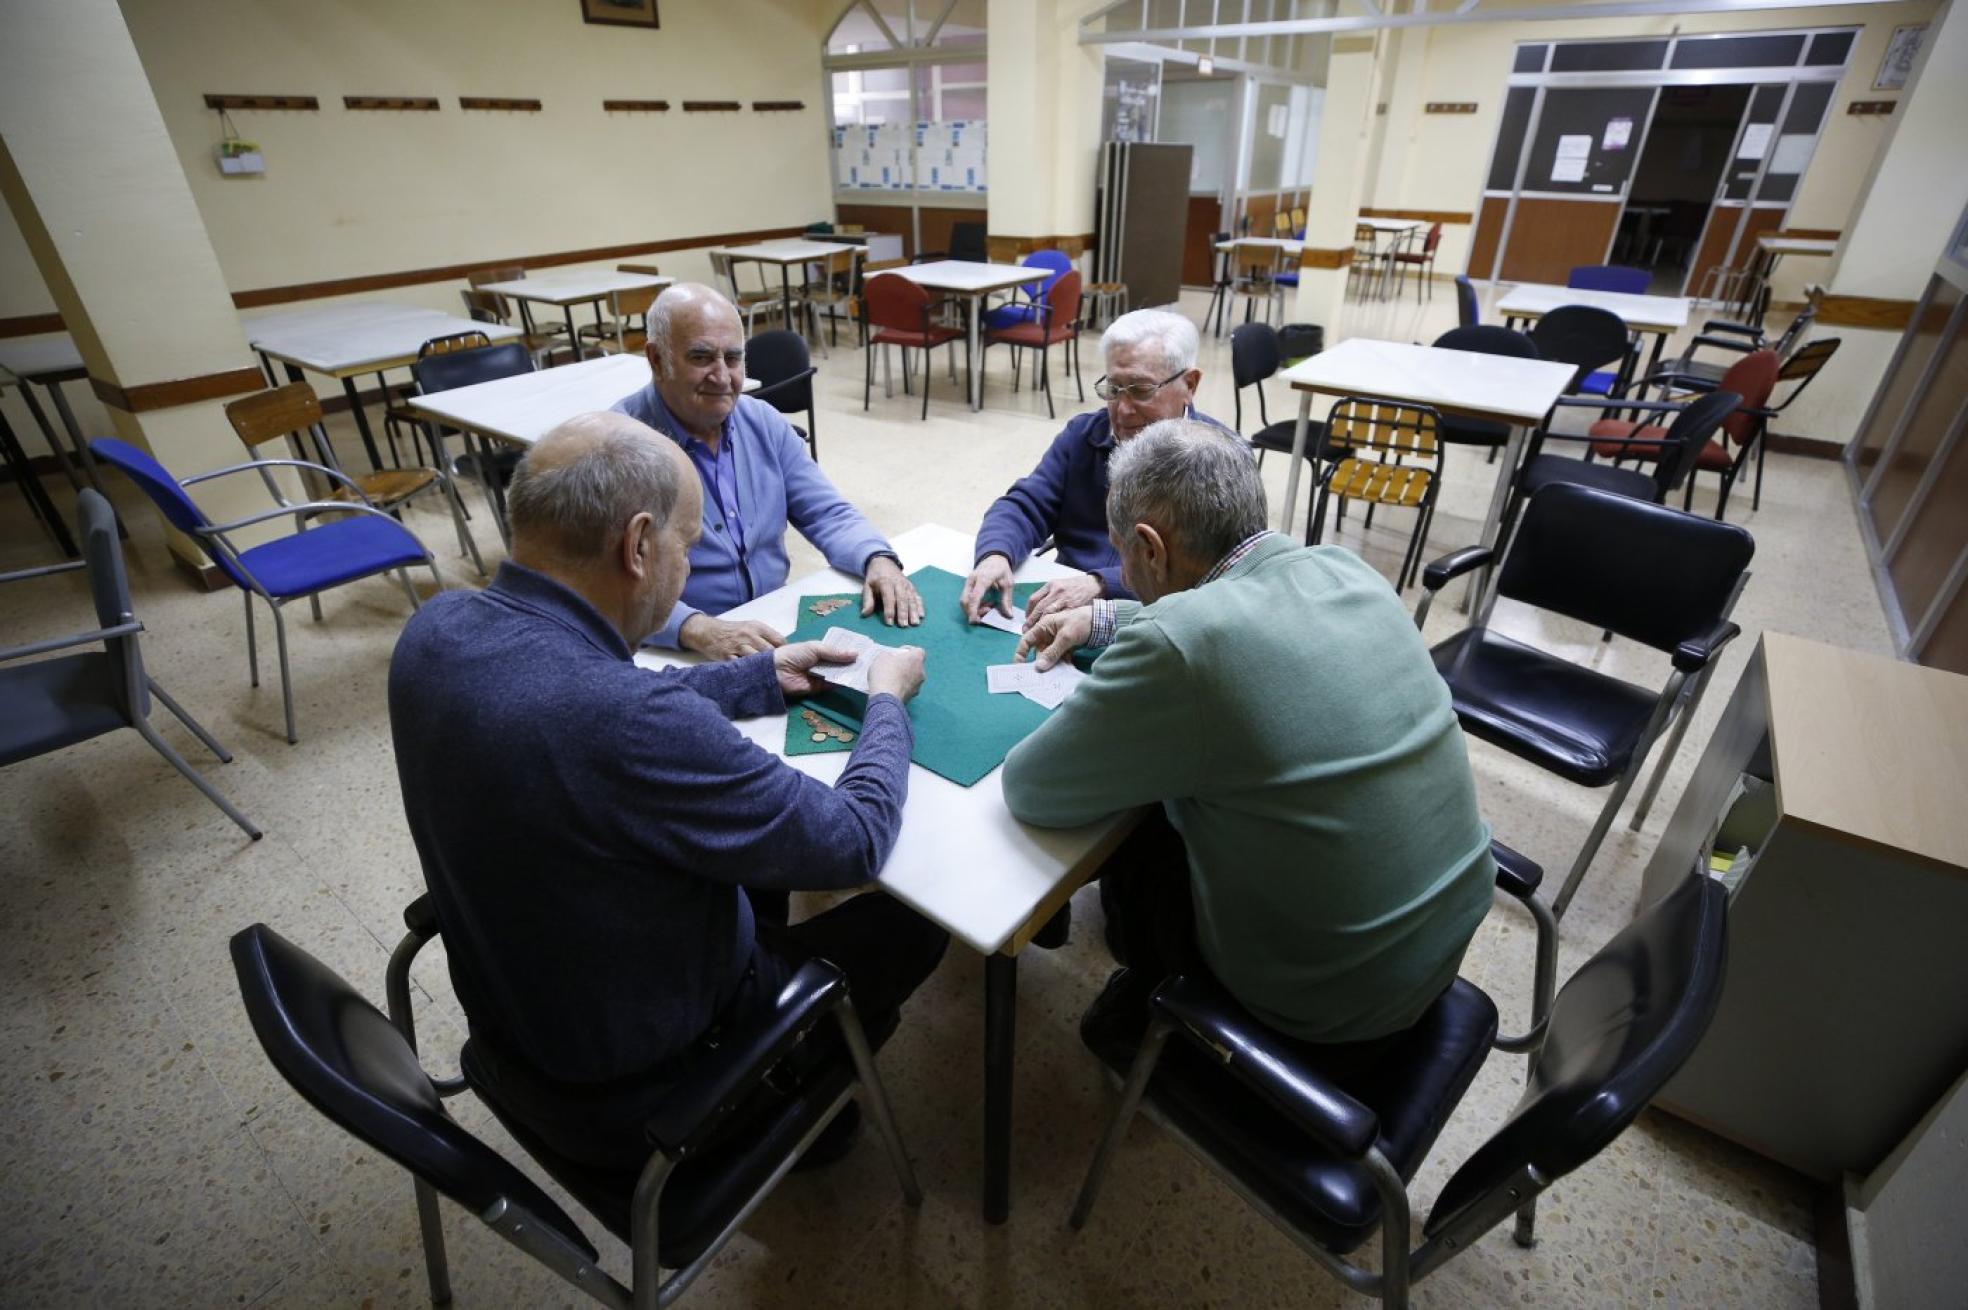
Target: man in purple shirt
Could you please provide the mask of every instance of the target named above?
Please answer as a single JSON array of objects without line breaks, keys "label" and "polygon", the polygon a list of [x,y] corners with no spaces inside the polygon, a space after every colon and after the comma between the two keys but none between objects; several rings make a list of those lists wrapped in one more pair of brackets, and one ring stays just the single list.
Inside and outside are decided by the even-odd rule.
[{"label": "man in purple shirt", "polygon": [[790,523],[839,571],[864,578],[862,614],[879,610],[890,625],[913,626],[921,622],[923,602],[886,541],[843,497],[808,455],[807,448],[779,411],[744,395],[744,341],[740,318],[731,303],[715,289],[696,284],[676,284],[664,290],[647,313],[647,351],[653,382],[611,407],[667,435],[688,454],[704,489],[701,539],[690,550],[690,578],[669,619],[648,637],[647,645],[693,650],[719,660],[779,647],[785,638],[767,625],[754,621],[726,622],[713,616],[785,584],[789,569],[783,536]]}]

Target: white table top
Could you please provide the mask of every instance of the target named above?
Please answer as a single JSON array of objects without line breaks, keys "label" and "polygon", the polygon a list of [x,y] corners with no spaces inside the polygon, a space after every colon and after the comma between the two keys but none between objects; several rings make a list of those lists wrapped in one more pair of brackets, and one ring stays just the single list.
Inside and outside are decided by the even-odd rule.
[{"label": "white table top", "polygon": [[0,371],[12,376],[10,380],[35,381],[44,375],[74,372],[83,368],[82,358],[72,338],[64,333],[40,338],[0,340]]},{"label": "white table top", "polygon": [[924,288],[961,294],[981,294],[1042,281],[1051,274],[1048,269],[1025,266],[953,260],[942,260],[886,270],[916,283]]},{"label": "white table top", "polygon": [[1620,317],[1629,328],[1670,332],[1683,328],[1689,319],[1691,303],[1687,298],[1629,294],[1578,289],[1542,284],[1520,284],[1496,303],[1496,311],[1500,316],[1539,317],[1563,305],[1587,305],[1605,309]]},{"label": "white table top", "polygon": [[713,253],[737,259],[779,264],[790,264],[821,261],[828,257],[856,247],[846,242],[824,242],[794,238],[738,246],[714,248]]},{"label": "white table top", "polygon": [[1796,254],[1829,255],[1835,252],[1838,244],[1837,240],[1773,236],[1767,234],[1757,237],[1757,244],[1764,250],[1779,254]]},{"label": "white table top", "polygon": [[1215,248],[1219,253],[1232,251],[1239,246],[1277,247],[1289,255],[1296,255],[1302,252],[1304,242],[1295,239],[1252,237],[1243,237],[1215,244]]},{"label": "white table top", "polygon": [[1571,384],[1576,370],[1569,364],[1515,358],[1354,337],[1285,370],[1281,376],[1295,389],[1333,395],[1371,396],[1426,405],[1448,413],[1526,424],[1539,422]]},{"label": "white table top", "polygon": [[[499,440],[530,446],[566,419],[585,413],[610,409],[618,401],[649,384],[652,372],[645,356],[633,353],[604,356],[408,399],[409,406],[448,426],[465,429]],[[759,380],[747,377],[744,387],[747,392],[758,389]]]},{"label": "white table top", "polygon": [[518,327],[476,321],[428,309],[377,302],[352,302],[252,315],[241,320],[251,345],[257,351],[316,372],[338,377],[412,363],[425,340],[477,330],[495,342],[520,336]]},{"label": "white table top", "polygon": [[[1088,862],[1106,856],[1106,843],[1132,822],[1128,814],[1078,828],[1050,830],[1027,826],[1015,820],[1004,806],[999,768],[968,789],[912,764],[901,833],[879,879],[881,886],[982,954],[995,953],[1012,938],[1056,887]],[[799,596],[858,590],[859,581],[831,569],[813,573],[729,612],[725,617],[757,619],[784,633],[794,630]],[[906,571],[931,565],[964,575],[972,565],[972,536],[928,524],[892,539]],[[783,756],[786,723],[781,715],[737,722],[742,734],[776,756]],[[831,785],[845,767],[849,752],[787,757],[792,766]],[[1019,581],[1045,580],[1072,572],[1049,559],[1028,559],[1015,575]],[[694,655],[643,649],[635,662],[650,668],[696,661]]]},{"label": "white table top", "polygon": [[1412,230],[1421,226],[1420,221],[1398,219],[1361,217],[1356,219],[1356,226],[1370,228],[1378,232],[1399,232]]},{"label": "white table top", "polygon": [[549,272],[514,280],[483,284],[477,289],[516,299],[564,306],[600,300],[618,291],[670,286],[676,280],[671,277],[603,270],[580,272]]}]

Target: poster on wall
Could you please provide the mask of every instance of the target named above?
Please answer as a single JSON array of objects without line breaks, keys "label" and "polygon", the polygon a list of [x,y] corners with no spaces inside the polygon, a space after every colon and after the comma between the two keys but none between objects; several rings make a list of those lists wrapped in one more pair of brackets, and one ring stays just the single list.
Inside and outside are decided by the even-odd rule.
[{"label": "poster on wall", "polygon": [[923,188],[945,191],[983,192],[987,189],[986,170],[987,127],[985,120],[949,120],[945,121],[921,121],[916,124],[917,165]]},{"label": "poster on wall", "polygon": [[1927,24],[1915,24],[1896,27],[1890,39],[1873,87],[1877,90],[1899,90],[1905,87],[1927,32]]},{"label": "poster on wall", "polygon": [[1155,140],[1161,89],[1161,65],[1159,61],[1143,61],[1109,56],[1104,60],[1102,140],[1146,142]]},{"label": "poster on wall", "polygon": [[912,186],[911,143],[906,124],[839,125],[832,130],[838,186],[844,189],[873,190],[906,190]]},{"label": "poster on wall", "polygon": [[1560,135],[1550,176],[1553,182],[1583,182],[1594,138],[1589,134]]},{"label": "poster on wall", "polygon": [[1616,117],[1608,120],[1602,140],[1602,149],[1609,151],[1622,150],[1626,149],[1631,139],[1634,121],[1631,117]]},{"label": "poster on wall", "polygon": [[1737,155],[1737,160],[1761,160],[1767,152],[1770,140],[1774,134],[1774,124],[1752,124],[1745,129]]}]

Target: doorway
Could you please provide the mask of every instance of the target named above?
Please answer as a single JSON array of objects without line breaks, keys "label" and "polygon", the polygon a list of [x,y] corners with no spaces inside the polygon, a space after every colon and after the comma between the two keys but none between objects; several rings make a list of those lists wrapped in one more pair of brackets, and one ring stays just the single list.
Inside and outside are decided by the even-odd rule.
[{"label": "doorway", "polygon": [[1748,84],[1700,86],[1671,86],[1662,88],[1617,229],[1612,254],[1612,263],[1648,269],[1652,276],[1650,295],[1682,295],[1707,220],[1728,166],[1752,89]]}]

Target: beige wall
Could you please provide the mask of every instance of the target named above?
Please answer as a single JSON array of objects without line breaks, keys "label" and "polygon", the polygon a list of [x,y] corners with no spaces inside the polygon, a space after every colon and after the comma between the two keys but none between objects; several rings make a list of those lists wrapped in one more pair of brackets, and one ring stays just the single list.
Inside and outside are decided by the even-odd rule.
[{"label": "beige wall", "polygon": [[[575,0],[325,0],[304,5],[271,0],[122,0],[124,13],[231,291],[805,223],[831,215],[819,45],[842,0],[669,0],[656,31],[583,24]],[[235,112],[237,130],[266,151],[264,178],[226,178],[217,171],[218,115],[202,106],[206,92],[312,94],[322,100],[319,112]],[[10,219],[0,219],[0,318],[50,312],[54,307]],[[683,114],[684,99],[805,101],[799,113]],[[458,281],[368,292],[367,296],[458,312]],[[341,106],[348,95],[436,95],[439,112],[353,112]],[[539,98],[539,113],[464,113],[459,95]],[[699,250],[650,257],[679,276],[709,277],[708,262]],[[606,115],[602,98],[669,99],[666,114]],[[85,386],[70,385],[86,429],[107,428]],[[33,450],[42,449],[23,408],[9,397],[6,412]]]}]

